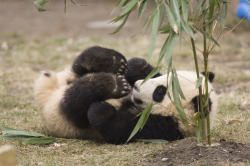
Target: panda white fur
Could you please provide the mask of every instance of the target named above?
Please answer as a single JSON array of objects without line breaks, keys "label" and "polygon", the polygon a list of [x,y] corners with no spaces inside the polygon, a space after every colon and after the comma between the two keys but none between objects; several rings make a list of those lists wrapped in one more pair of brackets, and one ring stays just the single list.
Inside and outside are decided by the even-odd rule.
[{"label": "panda white fur", "polygon": [[[126,59],[119,53],[113,50],[99,47],[91,47],[78,56],[71,67],[59,73],[49,72],[45,72],[41,74],[35,85],[35,97],[37,102],[46,127],[52,135],[60,137],[73,138],[99,138],[103,137],[107,142],[118,144],[125,143],[135,126],[138,120],[137,114],[143,110],[146,103],[154,101],[153,95],[159,84],[166,85],[164,79],[166,76],[158,74],[140,87],[138,86],[141,81],[137,81],[145,78],[154,68],[144,60],[139,58],[133,58],[126,63]],[[183,126],[173,106],[168,101],[167,96],[160,102],[156,98],[157,104],[153,108],[148,120],[143,129],[133,137],[132,141],[139,138],[150,139],[165,139],[171,141],[184,138],[186,136],[193,135],[193,126]],[[197,96],[197,89],[189,93],[185,93],[188,89],[192,89],[195,85],[187,83],[179,77],[181,86],[186,85],[183,89],[187,99],[183,105],[187,115],[191,120],[197,106],[194,101],[188,99]],[[182,72],[178,74],[184,74],[186,79],[191,79],[194,83],[193,74]],[[133,91],[132,95],[135,100],[131,100],[130,85],[137,87]],[[214,99],[211,95],[212,105],[216,106]],[[212,84],[208,85],[212,88]]]}]

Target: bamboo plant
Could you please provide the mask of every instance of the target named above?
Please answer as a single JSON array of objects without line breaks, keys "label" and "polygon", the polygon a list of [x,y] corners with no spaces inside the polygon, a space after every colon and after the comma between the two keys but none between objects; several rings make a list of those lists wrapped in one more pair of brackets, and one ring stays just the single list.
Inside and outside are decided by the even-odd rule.
[{"label": "bamboo plant", "polygon": [[[116,22],[120,20],[124,20],[121,24],[114,32],[115,33],[119,32],[123,27],[128,19],[130,14],[135,11],[138,11],[138,16],[140,20],[146,12],[149,14],[142,28],[146,32],[151,26],[151,32],[150,43],[148,53],[148,60],[151,58],[158,32],[166,34],[166,39],[162,46],[161,50],[158,56],[158,63],[156,67],[148,76],[144,81],[148,80],[161,70],[163,62],[165,68],[167,68],[167,74],[171,73],[171,77],[169,78],[169,82],[167,94],[174,105],[175,105],[181,119],[187,124],[188,120],[185,114],[181,103],[181,99],[185,99],[178,81],[178,77],[172,61],[172,54],[176,43],[182,44],[183,39],[188,40],[192,49],[197,77],[196,87],[199,89],[199,110],[195,115],[196,132],[198,141],[205,142],[206,140],[209,145],[211,144],[210,130],[209,111],[208,70],[208,64],[209,66],[208,58],[211,51],[215,46],[219,46],[218,41],[224,27],[226,17],[228,0],[156,0],[152,1],[156,7],[151,11],[146,8],[150,0],[120,0],[115,8],[121,10],[120,14],[110,22]],[[142,129],[149,115],[153,105],[149,104],[141,114],[140,118],[128,141],[141,129]],[[197,50],[199,50],[203,57],[203,67],[198,65]],[[203,48],[201,52],[196,46],[198,37],[202,38],[203,42]],[[204,68],[205,78],[205,83],[202,87],[202,78],[199,74],[202,67]],[[214,31],[216,27],[220,27],[221,32],[216,39]],[[170,95],[169,89],[172,89],[173,98]],[[216,23],[220,21],[220,25]]]},{"label": "bamboo plant", "polygon": [[[162,46],[161,50],[158,57],[158,62],[156,68],[145,78],[144,82],[151,78],[160,71],[162,67],[167,68],[167,74],[171,74],[168,83],[168,88],[167,93],[169,98],[175,106],[181,118],[185,124],[188,124],[188,120],[184,112],[181,100],[185,98],[179,84],[178,77],[172,61],[172,54],[177,40],[180,46],[183,39],[189,42],[192,49],[194,59],[194,63],[197,76],[196,87],[199,91],[199,110],[195,115],[196,133],[198,141],[205,143],[206,140],[209,145],[211,144],[210,131],[209,108],[208,73],[208,58],[211,51],[217,46],[219,46],[218,40],[220,37],[224,28],[227,11],[227,5],[230,0],[119,0],[115,9],[121,10],[120,14],[111,21],[112,22],[123,21],[113,33],[114,34],[118,32],[123,28],[132,12],[138,11],[138,18],[141,19],[143,15],[149,14],[142,28],[145,33],[151,26],[151,32],[150,43],[148,53],[148,61],[151,58],[158,33],[166,34],[166,39]],[[140,118],[129,138],[128,141],[144,126],[154,104],[150,103],[141,114]],[[34,4],[39,11],[46,11],[43,7],[49,0],[34,0]],[[199,66],[197,54],[198,50],[203,55],[203,66]],[[205,83],[202,87],[202,77],[199,76],[200,68],[204,68],[205,78]],[[198,37],[203,39],[203,49],[198,49],[196,45]],[[152,11],[147,10],[148,3],[154,3],[155,7]],[[218,27],[220,27],[221,34],[215,35],[214,30]],[[172,89],[173,96],[171,97],[169,90]],[[66,4],[67,0],[64,0],[65,10],[66,12]],[[69,0],[74,4],[75,4],[73,0]],[[220,21],[220,25],[216,24]]]}]

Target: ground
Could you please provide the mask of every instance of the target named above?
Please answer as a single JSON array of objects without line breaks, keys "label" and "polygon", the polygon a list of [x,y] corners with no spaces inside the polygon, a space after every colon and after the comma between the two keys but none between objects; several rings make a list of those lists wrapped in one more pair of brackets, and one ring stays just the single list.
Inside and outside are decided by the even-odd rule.
[{"label": "ground", "polygon": [[[115,28],[104,23],[115,16],[110,14],[116,4],[112,1],[94,1],[86,0],[76,1],[84,6],[73,6],[68,2],[66,15],[63,11],[64,5],[61,1],[55,1],[44,7],[49,10],[44,13],[37,12],[33,5],[33,1],[7,0],[2,0],[0,7],[0,19],[1,23],[0,36],[0,125],[18,129],[46,134],[34,100],[33,91],[34,80],[38,77],[40,70],[51,70],[60,71],[66,66],[71,64],[75,57],[84,49],[93,45],[100,45],[115,49],[124,54],[128,59],[132,57],[141,57],[146,58],[149,44],[149,37],[141,35],[138,27],[142,23],[137,21],[137,14],[132,16],[127,27],[117,35],[113,36],[109,35]],[[237,30],[220,40],[222,46],[216,48],[209,57],[209,70],[216,74],[214,84],[219,97],[219,105],[218,124],[212,131],[212,142],[218,145],[211,147],[198,146],[194,137],[166,144],[143,143],[139,142],[125,145],[113,145],[87,140],[65,139],[60,143],[41,146],[35,145],[28,145],[20,141],[0,139],[0,145],[10,144],[15,147],[17,156],[17,165],[28,165],[50,166],[59,165],[187,165],[248,165],[250,161],[249,155],[250,133],[250,124],[249,120],[250,114],[250,35],[248,22],[244,22]],[[179,70],[195,70],[189,45],[184,41],[182,47],[176,46],[174,54],[174,66]],[[164,41],[164,36],[158,37],[153,56],[157,56]],[[238,21],[232,13],[228,22]],[[155,65],[157,58],[151,58],[150,62]],[[202,44],[197,44],[200,49]],[[229,10],[233,10],[234,4]]]}]

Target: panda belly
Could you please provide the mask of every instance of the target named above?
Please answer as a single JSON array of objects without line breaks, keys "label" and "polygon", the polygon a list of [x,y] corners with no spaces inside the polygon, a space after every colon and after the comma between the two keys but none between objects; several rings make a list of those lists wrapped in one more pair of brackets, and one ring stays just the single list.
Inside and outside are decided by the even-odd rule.
[{"label": "panda belly", "polygon": [[41,113],[43,119],[45,123],[44,123],[47,129],[52,135],[57,137],[74,138],[80,138],[84,139],[91,138],[101,138],[100,134],[96,130],[91,127],[85,128],[86,129],[81,129],[76,127],[63,116],[59,108],[59,104],[65,91],[66,87],[61,87],[60,89],[56,89],[51,95],[48,101],[44,107]]}]

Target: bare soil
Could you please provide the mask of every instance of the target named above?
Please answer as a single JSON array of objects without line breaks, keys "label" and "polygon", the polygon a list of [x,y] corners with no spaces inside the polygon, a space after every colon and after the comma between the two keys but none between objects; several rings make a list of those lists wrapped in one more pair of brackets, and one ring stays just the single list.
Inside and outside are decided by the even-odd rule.
[{"label": "bare soil", "polygon": [[233,163],[245,163],[250,161],[250,145],[246,145],[241,143],[229,142],[222,140],[217,143],[212,143],[217,145],[209,147],[203,146],[198,146],[197,142],[192,140],[184,140],[170,145],[164,153],[160,154],[156,154],[151,156],[151,160],[145,162],[145,165],[171,166],[176,165],[212,165],[216,165],[220,163],[230,162]]}]

